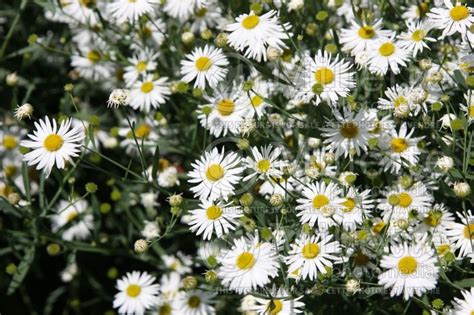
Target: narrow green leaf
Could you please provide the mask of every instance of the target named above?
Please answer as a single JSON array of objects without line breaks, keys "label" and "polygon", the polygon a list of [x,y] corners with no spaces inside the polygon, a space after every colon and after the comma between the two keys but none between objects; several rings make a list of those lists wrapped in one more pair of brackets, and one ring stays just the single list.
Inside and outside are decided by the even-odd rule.
[{"label": "narrow green leaf", "polygon": [[461,287],[474,287],[474,278],[469,278],[465,279],[453,282],[458,286]]},{"label": "narrow green leaf", "polygon": [[152,179],[155,179],[157,175],[159,163],[160,156],[160,152],[159,145],[156,145],[156,146],[152,163],[152,173],[151,175]]},{"label": "narrow green leaf", "polygon": [[32,246],[31,247],[27,249],[25,255],[17,268],[12,280],[7,291],[7,295],[12,295],[20,285],[23,281],[27,274],[32,263],[34,259],[35,252],[35,248],[36,247]]}]

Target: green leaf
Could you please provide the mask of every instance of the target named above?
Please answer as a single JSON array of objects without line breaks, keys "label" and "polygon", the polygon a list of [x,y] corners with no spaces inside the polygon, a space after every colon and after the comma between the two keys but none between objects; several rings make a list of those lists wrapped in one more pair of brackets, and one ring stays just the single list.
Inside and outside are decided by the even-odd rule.
[{"label": "green leaf", "polygon": [[468,279],[459,280],[461,281],[456,281],[454,282],[457,286],[462,287],[474,287],[474,278],[466,278]]},{"label": "green leaf", "polygon": [[30,183],[29,181],[28,174],[28,168],[25,162],[23,162],[22,165],[22,177],[25,189],[25,193],[27,200],[31,203]]},{"label": "green leaf", "polygon": [[467,88],[467,87],[464,76],[463,75],[460,70],[455,70],[454,73],[454,78],[457,83],[460,84],[463,88]]},{"label": "green leaf", "polygon": [[153,159],[152,164],[152,173],[151,175],[152,179],[155,179],[157,175],[159,163],[160,155],[160,149],[158,144],[157,143],[155,150]]},{"label": "green leaf", "polygon": [[24,256],[15,273],[7,291],[7,295],[12,295],[20,285],[23,281],[27,274],[32,263],[34,259],[35,252],[35,248],[36,247],[32,246],[26,250],[25,256]]}]

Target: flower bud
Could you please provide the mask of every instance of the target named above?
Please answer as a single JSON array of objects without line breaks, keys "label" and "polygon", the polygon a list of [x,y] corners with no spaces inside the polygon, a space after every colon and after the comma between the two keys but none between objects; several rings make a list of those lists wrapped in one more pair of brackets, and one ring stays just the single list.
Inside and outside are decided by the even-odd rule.
[{"label": "flower bud", "polygon": [[468,183],[464,182],[455,182],[453,186],[453,190],[456,196],[462,198],[464,198],[470,195],[471,191],[470,185]]},{"label": "flower bud", "polygon": [[148,249],[148,244],[146,240],[142,239],[138,239],[134,244],[134,251],[139,254],[146,252]]}]

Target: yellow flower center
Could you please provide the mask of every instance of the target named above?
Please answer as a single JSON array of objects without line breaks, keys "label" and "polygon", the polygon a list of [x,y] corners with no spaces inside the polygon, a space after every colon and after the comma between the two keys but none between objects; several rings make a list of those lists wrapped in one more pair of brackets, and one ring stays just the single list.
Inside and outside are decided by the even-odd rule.
[{"label": "yellow flower center", "polygon": [[197,11],[196,9],[195,16],[199,17],[203,17],[208,11],[207,8],[203,7],[201,9],[200,7]]},{"label": "yellow flower center", "polygon": [[204,56],[199,58],[198,58],[195,63],[195,65],[198,71],[206,71],[212,66],[212,62],[209,57]]},{"label": "yellow flower center", "polygon": [[256,166],[258,170],[260,173],[264,173],[268,171],[269,170],[271,165],[269,160],[267,159],[263,159],[259,161],[258,161]]},{"label": "yellow flower center", "polygon": [[131,284],[127,287],[126,292],[129,297],[130,297],[134,298],[140,295],[141,291],[141,287],[139,285],[133,284]]},{"label": "yellow flower center", "polygon": [[423,222],[427,225],[431,227],[435,227],[439,225],[441,222],[441,220],[443,215],[442,211],[437,210],[433,210],[428,213],[428,214],[423,220]]},{"label": "yellow flower center", "polygon": [[145,26],[144,26],[141,32],[142,37],[145,38],[150,38],[152,35],[152,31],[149,27]]},{"label": "yellow flower center", "polygon": [[407,104],[407,99],[403,96],[398,96],[400,97],[395,98],[393,102],[394,103],[394,107],[397,108],[401,106],[402,105]]},{"label": "yellow flower center", "polygon": [[314,77],[317,82],[323,85],[329,84],[333,82],[334,80],[334,72],[330,69],[325,67],[321,67],[314,72]]},{"label": "yellow flower center", "polygon": [[468,111],[469,117],[474,118],[474,105],[470,105],[468,109]]},{"label": "yellow flower center", "polygon": [[413,32],[411,37],[413,41],[417,41],[415,42],[421,41],[423,40],[426,34],[426,32],[422,30],[417,30]]},{"label": "yellow flower center", "polygon": [[395,47],[392,43],[388,42],[387,42],[383,44],[379,47],[379,52],[381,55],[386,57],[392,55],[395,51]]},{"label": "yellow flower center", "polygon": [[464,231],[464,237],[467,239],[474,239],[474,223],[472,223],[470,224],[465,226]]},{"label": "yellow flower center", "polygon": [[421,2],[417,7],[416,12],[418,17],[420,17],[425,16],[428,11],[428,4],[424,2]]},{"label": "yellow flower center", "polygon": [[372,230],[372,232],[376,234],[380,234],[381,232],[385,226],[385,222],[381,221],[373,225]]},{"label": "yellow flower center", "polygon": [[406,208],[410,206],[411,205],[413,200],[410,194],[406,193],[407,192],[403,192],[399,194],[399,206]]},{"label": "yellow flower center", "polygon": [[250,15],[243,19],[242,24],[243,27],[249,30],[254,28],[259,24],[260,20],[260,18],[256,15]]},{"label": "yellow flower center", "polygon": [[188,306],[191,308],[197,308],[199,307],[201,303],[201,299],[197,296],[191,296],[188,300]]},{"label": "yellow flower center", "polygon": [[14,165],[7,165],[5,166],[4,167],[4,172],[7,177],[11,177],[16,174],[17,170],[17,167]]},{"label": "yellow flower center", "polygon": [[368,25],[363,25],[358,31],[359,38],[360,37],[364,39],[370,39],[374,37],[375,35],[375,31],[373,27]]},{"label": "yellow flower center", "polygon": [[50,152],[54,152],[59,150],[62,146],[64,142],[63,138],[57,134],[49,134],[45,139],[43,144],[46,150]]},{"label": "yellow flower center", "polygon": [[320,254],[320,249],[318,244],[314,243],[308,243],[304,245],[301,252],[302,256],[307,259],[313,259],[318,256],[319,252]]},{"label": "yellow flower center", "polygon": [[140,72],[144,72],[146,70],[147,66],[147,62],[145,61],[139,61],[136,66],[136,69]]},{"label": "yellow flower center", "polygon": [[418,264],[415,258],[411,256],[406,256],[402,258],[401,258],[398,263],[398,268],[401,273],[405,275],[407,275],[411,274],[415,272]]},{"label": "yellow flower center", "polygon": [[437,254],[440,256],[444,256],[448,251],[449,253],[449,248],[450,250],[449,244],[443,244],[436,247]]},{"label": "yellow flower center", "polygon": [[463,20],[469,16],[469,11],[467,7],[462,5],[458,6],[456,6],[451,9],[449,14],[452,19],[452,20],[457,21]]},{"label": "yellow flower center", "polygon": [[344,138],[348,138],[350,139],[355,138],[358,134],[358,127],[355,123],[351,122],[345,122],[347,123],[343,123],[340,128],[340,133]]},{"label": "yellow flower center", "polygon": [[234,112],[235,108],[235,103],[230,99],[226,99],[228,98],[220,100],[217,104],[217,109],[219,113],[223,116],[228,116],[232,114]]},{"label": "yellow flower center", "polygon": [[272,300],[268,303],[267,312],[267,313],[271,315],[275,315],[279,314],[282,310],[283,306],[283,303],[279,300]]},{"label": "yellow flower center", "polygon": [[320,195],[316,195],[313,199],[312,204],[314,208],[319,209],[329,204],[329,200],[330,201],[325,195],[319,194]]},{"label": "yellow flower center", "polygon": [[263,99],[257,95],[253,97],[252,96],[251,103],[253,107],[257,107],[261,105],[263,103]]},{"label": "yellow flower center", "polygon": [[165,304],[161,306],[159,310],[159,315],[171,315],[172,313],[172,309],[170,305],[169,304]]},{"label": "yellow flower center", "polygon": [[369,257],[360,251],[358,251],[354,256],[354,263],[358,266],[365,266],[367,265],[369,261]]},{"label": "yellow flower center", "polygon": [[207,168],[206,173],[206,177],[211,181],[217,181],[223,177],[224,175],[224,170],[221,165],[217,164],[212,164]]},{"label": "yellow flower center", "polygon": [[96,0],[80,0],[80,4],[85,7],[90,8],[94,6],[95,6],[96,2]]},{"label": "yellow flower center", "polygon": [[251,269],[254,265],[256,261],[254,256],[252,253],[248,252],[242,252],[237,258],[235,263],[237,267],[241,269],[242,270]]},{"label": "yellow flower center", "polygon": [[212,205],[206,209],[206,212],[207,218],[211,220],[215,220],[221,217],[222,213],[222,209],[218,206],[216,205]]},{"label": "yellow flower center", "polygon": [[74,220],[78,215],[79,214],[75,211],[71,211],[68,215],[66,219],[68,223],[69,222],[70,222]]},{"label": "yellow flower center", "polygon": [[142,83],[141,88],[140,87],[141,91],[141,92],[146,94],[152,91],[154,87],[154,86],[153,82],[147,81],[149,82],[146,82]]},{"label": "yellow flower center", "polygon": [[135,134],[137,138],[145,138],[149,136],[151,132],[151,126],[145,123],[144,123],[140,125],[139,126],[135,131]]},{"label": "yellow flower center", "polygon": [[352,198],[346,198],[346,200],[344,202],[340,203],[344,206],[343,211],[347,213],[352,212],[353,209],[355,208],[356,204],[355,200]]},{"label": "yellow flower center", "polygon": [[95,50],[92,50],[87,53],[87,59],[94,63],[98,62],[101,58],[101,57],[99,52]]},{"label": "yellow flower center", "polygon": [[15,137],[11,135],[5,135],[3,138],[2,143],[3,147],[8,150],[12,150],[12,149],[16,148],[17,144],[17,142],[16,137]]},{"label": "yellow flower center", "polygon": [[395,138],[391,140],[391,150],[394,152],[399,153],[403,152],[408,148],[408,144],[406,140],[402,138]]}]

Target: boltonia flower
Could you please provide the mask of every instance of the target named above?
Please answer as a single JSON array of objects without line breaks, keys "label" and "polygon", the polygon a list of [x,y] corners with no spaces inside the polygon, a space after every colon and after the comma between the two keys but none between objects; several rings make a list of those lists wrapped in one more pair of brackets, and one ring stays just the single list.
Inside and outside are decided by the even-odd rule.
[{"label": "boltonia flower", "polygon": [[282,153],[280,148],[274,148],[270,145],[259,148],[254,147],[251,149],[252,157],[247,157],[246,161],[246,165],[248,169],[252,169],[252,173],[244,178],[244,182],[256,176],[259,178],[278,178],[283,175],[283,174],[279,168],[280,162],[278,161]]},{"label": "boltonia flower", "polygon": [[436,39],[430,37],[426,37],[432,26],[425,22],[420,22],[416,23],[408,23],[408,31],[402,33],[398,36],[400,47],[412,52],[413,59],[417,54],[422,52],[425,48],[429,48],[427,42],[436,42]]},{"label": "boltonia flower", "polygon": [[257,232],[253,239],[238,238],[233,241],[233,246],[228,250],[224,251],[218,259],[220,266],[218,270],[218,276],[221,280],[222,284],[239,293],[244,293],[267,285],[272,279],[277,276],[279,267],[278,257],[273,244],[266,242],[260,242]]},{"label": "boltonia flower", "polygon": [[452,243],[453,242],[456,249],[459,250],[459,258],[469,257],[474,260],[474,249],[473,251],[474,243],[474,217],[471,211],[467,211],[468,217],[464,216],[459,213],[456,214],[460,219],[462,223],[454,223],[450,226],[448,228],[447,234]]},{"label": "boltonia flower", "polygon": [[142,16],[153,12],[158,2],[155,0],[132,0],[134,1],[126,0],[116,0],[108,5],[108,8],[114,18],[116,18],[118,23],[133,22],[137,20]]},{"label": "boltonia flower", "polygon": [[157,64],[154,60],[156,60],[159,54],[154,52],[150,50],[143,50],[145,51],[140,51],[140,53],[128,59],[131,65],[126,67],[125,68],[124,79],[128,87],[132,86],[141,76],[145,76],[149,72],[156,70]]},{"label": "boltonia flower", "polygon": [[215,148],[211,152],[206,152],[199,160],[192,164],[193,170],[188,175],[190,178],[188,182],[195,185],[190,190],[194,193],[195,197],[198,197],[202,200],[207,200],[212,201],[218,198],[222,198],[226,200],[232,195],[234,194],[235,185],[240,182],[243,169],[240,165],[240,159],[237,154],[233,152],[226,154],[223,148],[220,154],[218,150],[219,149]]},{"label": "boltonia flower", "polygon": [[465,114],[469,122],[470,123],[474,122],[474,98],[473,96],[465,95],[466,105],[462,104],[460,104],[461,110],[466,113]]},{"label": "boltonia flower", "polygon": [[159,285],[155,284],[156,278],[145,272],[141,273],[137,271],[135,271],[126,274],[123,278],[117,280],[117,284],[116,286],[119,291],[115,296],[113,303],[113,308],[118,308],[118,312],[121,314],[142,314],[156,304],[156,300],[158,296],[159,289]]},{"label": "boltonia flower", "polygon": [[374,200],[370,198],[370,190],[365,190],[359,193],[356,188],[350,187],[345,195],[344,199],[345,200],[341,203],[342,207],[338,208],[337,213],[335,220],[342,224],[343,228],[347,230],[351,231],[355,230],[357,226],[362,224],[365,219],[372,217],[371,211],[374,207]]},{"label": "boltonia flower", "polygon": [[80,47],[80,54],[72,56],[71,61],[71,66],[75,67],[80,76],[87,79],[98,80],[104,79],[110,77],[113,69],[110,63],[104,60],[104,53],[108,48],[106,44],[102,40],[98,39],[94,41],[94,45],[86,45]]},{"label": "boltonia flower", "polygon": [[463,297],[463,299],[455,297],[452,303],[454,308],[452,314],[459,315],[469,315],[473,314],[474,310],[474,287],[471,287],[470,290],[465,290],[461,291],[461,293]]},{"label": "boltonia flower", "polygon": [[183,81],[188,82],[195,80],[194,87],[205,89],[206,83],[213,88],[217,86],[219,82],[222,82],[228,71],[226,67],[230,64],[224,55],[221,49],[206,45],[204,49],[200,48],[196,48],[191,54],[186,55],[186,60],[181,61],[181,72],[183,76]]},{"label": "boltonia flower", "polygon": [[188,224],[190,225],[190,230],[198,235],[202,235],[202,238],[206,240],[210,240],[213,233],[219,238],[233,230],[237,224],[237,219],[241,217],[243,213],[240,207],[232,207],[230,203],[202,201],[199,209],[191,210],[189,211],[190,217]]},{"label": "boltonia flower", "polygon": [[394,245],[390,247],[391,252],[382,257],[380,265],[383,268],[388,270],[379,275],[379,283],[387,289],[391,288],[391,296],[403,295],[403,299],[407,300],[413,296],[421,296],[424,292],[436,288],[439,267],[434,264],[438,263],[433,250],[415,246],[410,246],[405,243],[401,245]]},{"label": "boltonia flower", "polygon": [[84,131],[82,126],[71,127],[72,120],[68,119],[62,122],[58,129],[56,120],[53,117],[52,123],[47,115],[44,120],[40,119],[39,122],[34,122],[36,129],[33,133],[28,135],[29,140],[25,140],[21,141],[20,145],[33,150],[24,155],[24,160],[30,165],[36,165],[36,170],[44,169],[45,176],[48,178],[54,165],[59,169],[64,169],[66,161],[71,161],[71,157],[76,157],[80,151],[80,146],[84,137]]},{"label": "boltonia flower", "polygon": [[150,112],[151,108],[159,108],[161,104],[165,103],[167,98],[171,93],[167,80],[168,78],[164,77],[154,80],[153,75],[147,75],[143,80],[136,82],[131,90],[129,103],[134,109],[138,109],[146,113]]},{"label": "boltonia flower", "polygon": [[377,41],[372,47],[369,51],[370,56],[369,65],[369,72],[379,75],[384,75],[390,70],[395,74],[399,74],[401,70],[400,71],[400,66],[405,67],[407,66],[408,52],[406,49],[402,48],[398,42],[394,42],[392,39],[388,39],[384,41]]},{"label": "boltonia flower", "polygon": [[230,46],[239,51],[244,52],[245,56],[254,59],[259,62],[262,60],[267,61],[267,47],[272,47],[281,51],[287,47],[283,40],[288,38],[293,35],[289,32],[290,28],[290,24],[286,23],[282,25],[279,23],[276,11],[272,10],[260,16],[252,12],[238,16],[235,23],[227,25],[226,30],[231,33],[228,36],[228,41]]},{"label": "boltonia flower", "polygon": [[474,17],[472,14],[473,9],[457,1],[455,5],[452,4],[451,0],[444,0],[445,8],[434,8],[427,14],[430,19],[433,26],[437,28],[442,30],[442,37],[450,36],[456,33],[460,34],[464,37],[470,30],[471,25],[474,23]]},{"label": "boltonia flower", "polygon": [[384,110],[393,110],[395,117],[400,118],[404,118],[412,114],[416,114],[420,111],[421,107],[414,103],[410,97],[411,93],[411,89],[408,87],[402,87],[397,84],[392,87],[388,87],[385,93],[386,98],[379,98],[378,104],[378,108]]},{"label": "boltonia flower", "polygon": [[332,268],[334,262],[341,262],[341,258],[339,256],[341,249],[339,242],[335,241],[332,241],[332,235],[319,235],[316,236],[296,238],[295,244],[291,244],[291,249],[285,259],[286,263],[288,266],[288,272],[291,273],[298,272],[298,274],[302,280],[308,279],[315,280],[318,274],[324,274],[328,272],[327,267]]},{"label": "boltonia flower", "polygon": [[204,7],[206,1],[200,0],[175,0],[169,1],[164,2],[164,10],[167,14],[183,23],[189,19],[193,14],[197,10]]},{"label": "boltonia flower", "polygon": [[88,207],[87,201],[83,200],[77,200],[69,201],[63,200],[58,203],[56,210],[56,214],[52,217],[52,228],[54,232],[62,231],[62,238],[69,241],[74,240],[83,240],[89,237],[92,229],[93,229],[93,216],[91,213],[87,213]]},{"label": "boltonia flower", "polygon": [[368,142],[371,137],[370,130],[374,129],[374,123],[371,116],[362,110],[357,113],[355,113],[349,110],[344,110],[344,115],[335,110],[333,113],[338,123],[327,122],[328,128],[322,128],[323,133],[322,135],[327,138],[324,142],[327,145],[335,152],[336,157],[343,156],[347,157],[349,156],[360,155],[368,150]]},{"label": "boltonia flower", "polygon": [[382,20],[378,20],[377,22],[372,25],[367,24],[359,25],[355,20],[351,21],[352,26],[348,29],[342,29],[340,37],[340,43],[343,44],[343,51],[348,52],[355,56],[363,52],[367,51],[371,48],[375,41],[380,40],[388,39],[392,32],[389,30],[382,30]]},{"label": "boltonia flower", "polygon": [[249,308],[249,311],[253,311],[260,315],[291,315],[303,313],[302,308],[306,305],[300,301],[303,297],[303,296],[292,298],[284,288],[277,289],[279,290],[273,289],[270,294],[276,298],[271,299],[259,298],[255,298],[255,305]]},{"label": "boltonia flower", "polygon": [[209,292],[201,290],[193,290],[189,291],[184,291],[179,294],[176,300],[175,307],[179,312],[179,314],[186,315],[212,315],[216,313],[214,307],[210,304],[214,303],[213,299],[217,294],[213,292]]}]

